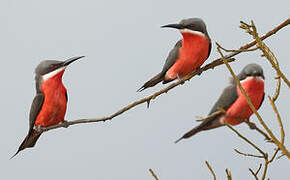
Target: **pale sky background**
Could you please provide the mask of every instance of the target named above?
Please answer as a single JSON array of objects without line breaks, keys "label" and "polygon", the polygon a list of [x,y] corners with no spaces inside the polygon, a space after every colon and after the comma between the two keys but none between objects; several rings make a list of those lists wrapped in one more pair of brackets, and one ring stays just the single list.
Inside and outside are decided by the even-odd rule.
[{"label": "pale sky background", "polygon": [[[181,37],[178,31],[171,29],[160,29],[161,25],[179,22],[182,18],[200,17],[206,22],[209,34],[213,42],[217,41],[227,48],[237,48],[253,40],[238,27],[240,19],[247,22],[253,18],[258,28],[261,35],[290,17],[290,1],[181,1],[135,1],[131,0],[115,1],[110,0],[88,1],[52,0],[48,1],[32,0],[21,1],[9,0],[2,0],[0,8],[1,36],[1,99],[0,103],[2,119],[0,148],[0,179],[36,179],[49,180],[53,179],[120,180],[154,180],[147,169],[152,168],[161,180],[213,179],[204,162],[206,159],[210,162],[219,179],[226,179],[225,168],[229,168],[234,179],[253,179],[248,169],[250,167],[256,169],[261,161],[235,154],[233,147],[245,152],[258,153],[226,127],[200,133],[189,139],[174,145],[174,141],[190,129],[199,123],[194,121],[196,116],[206,116],[212,106],[228,82],[230,74],[224,65],[212,70],[208,71],[153,101],[149,110],[144,103],[108,122],[73,126],[67,129],[59,129],[43,134],[35,148],[25,150],[13,159],[9,161],[28,132],[28,116],[31,103],[35,94],[34,69],[41,60],[48,59],[64,60],[74,56],[86,55],[86,58],[72,64],[65,73],[63,80],[68,90],[69,98],[66,119],[70,120],[105,116],[132,102],[167,86],[161,84],[140,93],[135,92],[146,81],[161,70],[168,53]],[[289,79],[290,60],[289,56],[290,28],[287,27],[265,41],[277,56],[282,70]],[[266,94],[273,94],[275,86],[272,68],[265,58],[259,56],[260,51],[236,56],[237,61],[231,64],[235,72],[239,72],[246,64],[255,62],[263,66],[266,79]],[[277,102],[286,130],[286,147],[290,148],[289,96],[289,90],[283,82],[280,97]],[[273,179],[287,179],[289,175],[289,160],[285,157],[269,165],[268,178]],[[277,122],[266,98],[259,111],[269,126],[278,134],[279,130]],[[265,144],[262,136],[250,130],[246,124],[235,127],[241,132],[272,153],[273,145]],[[211,54],[205,65],[219,57],[214,44]],[[257,118],[252,116],[251,120],[257,123]]]}]

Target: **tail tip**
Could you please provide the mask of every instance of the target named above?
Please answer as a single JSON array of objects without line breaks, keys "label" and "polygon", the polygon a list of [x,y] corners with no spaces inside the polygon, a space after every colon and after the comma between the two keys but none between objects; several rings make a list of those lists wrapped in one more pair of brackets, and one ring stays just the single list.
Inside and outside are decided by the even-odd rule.
[{"label": "tail tip", "polygon": [[180,138],[173,142],[176,144],[184,138],[182,137]]},{"label": "tail tip", "polygon": [[137,92],[141,92],[146,88],[143,86],[136,91]]},{"label": "tail tip", "polygon": [[9,158],[9,160],[13,159],[20,151],[19,149],[14,155]]}]

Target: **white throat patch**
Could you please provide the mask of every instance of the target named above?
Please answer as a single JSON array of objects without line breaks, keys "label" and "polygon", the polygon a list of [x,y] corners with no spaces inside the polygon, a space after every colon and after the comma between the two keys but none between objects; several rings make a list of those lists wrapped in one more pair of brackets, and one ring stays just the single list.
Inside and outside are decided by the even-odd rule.
[{"label": "white throat patch", "polygon": [[205,36],[205,34],[199,31],[195,31],[185,28],[186,29],[181,29],[180,32],[183,33],[188,33],[201,36]]},{"label": "white throat patch", "polygon": [[264,79],[260,76],[255,76],[257,77],[251,76],[246,77],[244,80],[240,81],[240,83],[247,81],[247,80],[256,79],[259,81],[265,82],[264,81]]},{"label": "white throat patch", "polygon": [[42,76],[42,80],[45,81],[49,79],[57,74],[66,68],[66,66],[63,66],[63,67],[56,69],[53,71],[46,74]]}]

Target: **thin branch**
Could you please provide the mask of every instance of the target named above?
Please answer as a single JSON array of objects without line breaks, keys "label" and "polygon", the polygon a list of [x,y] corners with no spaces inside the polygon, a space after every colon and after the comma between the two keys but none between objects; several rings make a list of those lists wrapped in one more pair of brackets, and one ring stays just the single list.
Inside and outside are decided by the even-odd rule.
[{"label": "thin branch", "polygon": [[216,176],[212,168],[208,162],[209,161],[205,161],[206,164],[208,168],[213,176],[214,180],[216,180]]},{"label": "thin branch", "polygon": [[220,46],[222,50],[224,50],[226,52],[247,52],[254,51],[258,49],[260,48],[256,47],[251,49],[236,49],[238,50],[234,49],[226,49]]},{"label": "thin branch", "polygon": [[270,164],[272,161],[273,161],[277,154],[280,150],[281,149],[277,148],[269,161]]},{"label": "thin branch", "polygon": [[[277,99],[280,93],[281,81],[281,76],[279,76],[279,75],[276,71],[277,77],[274,79],[277,79],[277,83],[275,92],[272,98],[273,100],[274,103]],[[280,68],[279,65],[279,63],[276,57],[273,55],[274,59],[273,57],[273,61],[276,67]]]},{"label": "thin branch", "polygon": [[247,123],[250,128],[251,129],[255,130],[265,137],[265,138],[267,141],[272,142],[271,139],[264,131],[257,127],[255,123],[247,121],[243,121],[246,123]]},{"label": "thin branch", "polygon": [[227,169],[225,171],[227,175],[228,180],[232,180],[232,176],[230,171]]},{"label": "thin branch", "polygon": [[264,158],[264,156],[251,154],[240,152],[239,150],[235,149],[234,150],[235,152],[242,155],[250,157],[260,158]]},{"label": "thin branch", "polygon": [[260,162],[259,168],[257,170],[255,174],[257,175],[261,169],[262,168],[262,164]]},{"label": "thin branch", "polygon": [[[136,106],[140,104],[147,103],[148,105],[151,103],[149,102],[162,94],[166,93],[170,90],[190,79],[195,76],[202,73],[202,72],[207,70],[212,69],[222,64],[223,64],[223,60],[220,58],[218,58],[195,72],[184,78],[182,80],[171,84],[165,88],[159,91],[158,91],[151,95],[134,102],[122,108],[116,112],[110,115],[100,118],[80,119],[78,120],[66,121],[63,123],[57,125],[46,127],[42,127],[42,130],[45,131],[63,127],[66,128],[72,125],[74,125],[84,123],[104,122],[105,121],[110,120],[118,116]],[[271,36],[276,33],[281,29],[290,24],[290,20],[288,19],[282,23],[276,27],[275,27],[264,35],[260,37],[261,41]],[[227,62],[231,62],[235,60],[236,59],[229,59],[232,57],[237,55],[241,53],[243,51],[238,51],[240,52],[234,52],[227,55],[223,58],[227,59]],[[245,46],[240,47],[240,50],[244,49],[248,49],[253,46],[257,43],[255,39],[254,41],[244,45]]]},{"label": "thin branch", "polygon": [[159,180],[157,176],[152,169],[149,169],[150,173],[151,173],[155,180]]},{"label": "thin branch", "polygon": [[[255,40],[257,41],[257,46],[263,53],[263,54],[268,60],[271,64],[272,66],[276,71],[280,78],[281,77],[287,85],[289,88],[290,86],[290,82],[284,74],[285,73],[282,73],[280,69],[275,63],[276,62],[278,62],[274,54],[264,42],[263,43],[261,39],[258,35],[256,27],[253,21],[251,21],[251,25],[249,25],[248,32],[248,33],[252,35]],[[287,20],[290,22],[290,19]]]},{"label": "thin branch", "polygon": [[275,113],[280,127],[281,140],[281,144],[284,144],[285,138],[285,133],[282,121],[279,113],[278,110],[277,106],[275,104],[273,99],[269,96],[268,97],[268,98]]},{"label": "thin branch", "polygon": [[[286,20],[277,26],[273,29],[268,32],[264,35],[259,38],[262,40],[263,40],[273,35],[279,31],[281,29],[289,25],[290,23],[290,19],[286,19]],[[256,45],[257,41],[255,40],[239,48],[239,50],[246,49],[248,49],[253,46]],[[234,52],[230,54],[225,56],[227,58],[229,58],[241,53],[243,51],[238,51],[240,52]]]},{"label": "thin branch", "polygon": [[275,92],[272,98],[274,102],[276,101],[280,93],[281,81],[281,77],[279,77],[281,76],[277,77],[277,84]]},{"label": "thin branch", "polygon": [[253,176],[254,176],[256,180],[259,180],[257,176],[251,168],[249,168],[249,170]]},{"label": "thin branch", "polygon": [[258,169],[257,169],[255,173],[250,167],[249,170],[255,178],[257,180],[258,180],[258,176],[257,176],[260,170],[261,170],[262,164],[260,164]]},{"label": "thin branch", "polygon": [[231,129],[233,131],[241,138],[244,140],[253,147],[259,152],[264,156],[262,157],[266,156],[266,153],[262,150],[256,145],[247,138],[241,134],[235,129],[225,121],[225,125]]}]

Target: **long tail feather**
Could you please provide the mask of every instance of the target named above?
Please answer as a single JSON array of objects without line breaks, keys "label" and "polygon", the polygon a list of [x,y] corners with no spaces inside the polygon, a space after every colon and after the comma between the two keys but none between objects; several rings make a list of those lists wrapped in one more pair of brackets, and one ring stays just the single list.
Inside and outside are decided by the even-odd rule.
[{"label": "long tail feather", "polygon": [[137,90],[137,92],[140,92],[146,89],[147,88],[155,86],[155,85],[164,80],[164,76],[160,73],[158,74],[145,83],[142,87]]},{"label": "long tail feather", "polygon": [[10,159],[11,159],[16,156],[19,152],[27,148],[29,148],[34,147],[41,134],[42,133],[34,130],[32,130],[25,138],[19,147],[17,151]]}]

